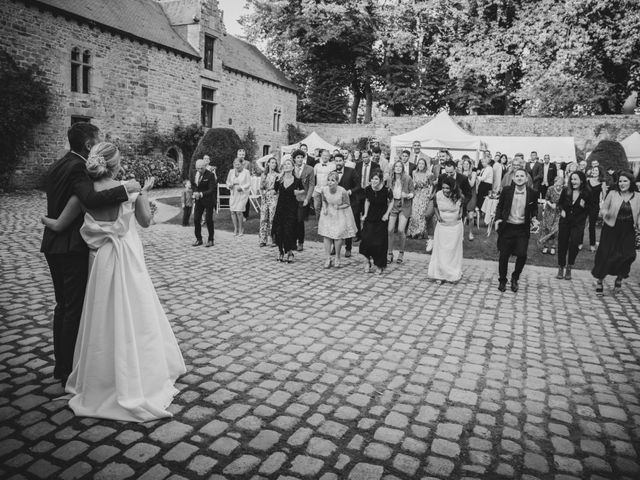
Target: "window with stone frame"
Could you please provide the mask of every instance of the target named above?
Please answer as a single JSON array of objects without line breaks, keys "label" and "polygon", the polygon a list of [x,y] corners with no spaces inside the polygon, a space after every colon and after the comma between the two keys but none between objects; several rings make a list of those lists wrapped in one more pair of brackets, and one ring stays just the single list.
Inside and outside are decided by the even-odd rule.
[{"label": "window with stone frame", "polygon": [[269,154],[270,150],[270,145],[263,145],[263,151],[262,155],[265,156]]},{"label": "window with stone frame", "polygon": [[77,47],[74,47],[71,52],[71,91],[81,93],[90,93],[90,89],[92,61],[91,53],[88,49],[83,52]]},{"label": "window with stone frame", "polygon": [[278,106],[275,106],[273,112],[272,128],[274,132],[279,132],[280,130],[280,125],[282,108]]},{"label": "window with stone frame", "polygon": [[205,35],[205,41],[203,61],[204,61],[204,68],[208,70],[213,70],[214,51],[215,43],[215,38],[209,35]]},{"label": "window with stone frame", "polygon": [[209,128],[213,126],[215,115],[215,111],[217,104],[215,96],[216,92],[216,89],[206,87],[202,87],[201,114],[201,122],[204,127]]}]

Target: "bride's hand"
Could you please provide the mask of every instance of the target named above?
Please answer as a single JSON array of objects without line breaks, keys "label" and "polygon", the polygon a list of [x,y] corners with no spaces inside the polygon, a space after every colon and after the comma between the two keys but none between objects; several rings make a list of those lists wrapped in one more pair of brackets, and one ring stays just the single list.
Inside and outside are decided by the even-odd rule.
[{"label": "bride's hand", "polygon": [[142,188],[143,191],[148,191],[152,189],[155,182],[155,176],[154,178],[153,176],[146,179],[143,187]]}]

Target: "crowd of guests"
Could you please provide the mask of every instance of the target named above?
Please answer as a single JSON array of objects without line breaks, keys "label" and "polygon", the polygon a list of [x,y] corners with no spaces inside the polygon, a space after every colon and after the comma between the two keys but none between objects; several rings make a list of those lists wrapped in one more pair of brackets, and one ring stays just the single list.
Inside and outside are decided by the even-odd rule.
[{"label": "crowd of guests", "polygon": [[[545,154],[540,161],[537,152],[531,152],[528,160],[519,152],[510,160],[506,154],[484,151],[478,161],[464,154],[456,162],[449,151],[441,149],[433,159],[423,154],[421,143],[416,141],[410,149],[403,150],[395,161],[389,161],[375,143],[369,151],[318,150],[311,156],[305,144],[279,161],[274,155],[259,162],[248,162],[240,149],[225,183],[230,192],[229,206],[235,235],[243,236],[253,178],[259,177],[260,209],[259,245],[278,247],[277,260],[290,263],[294,261],[294,253],[304,250],[305,224],[311,214],[318,220],[318,234],[324,238],[325,268],[340,267],[343,257],[351,257],[354,244],[359,242],[359,252],[365,259],[364,271],[381,274],[390,262],[403,263],[407,237],[426,239],[426,252],[431,254],[428,275],[438,282],[457,282],[462,277],[462,249],[466,225],[468,240],[474,241],[474,226],[480,226],[483,211],[494,224],[498,234],[499,266],[499,290],[506,291],[508,262],[511,256],[516,256],[515,268],[510,277],[511,290],[517,292],[519,278],[525,264],[532,227],[539,232],[538,244],[543,254],[558,255],[558,279],[569,279],[582,245],[587,223],[590,252],[596,252],[593,273],[597,281],[597,293],[602,293],[604,276],[615,275],[614,289],[619,289],[635,257],[635,233],[640,217],[640,193],[630,172],[604,172],[596,160],[589,165],[586,161],[558,164]],[[196,245],[202,245],[201,223],[203,214],[209,235],[207,246],[213,246],[213,213],[217,182],[214,169],[206,157],[196,162],[196,171],[183,192],[184,224],[188,224],[190,212],[194,211]],[[601,217],[603,224],[600,242],[596,242],[596,225]]]}]

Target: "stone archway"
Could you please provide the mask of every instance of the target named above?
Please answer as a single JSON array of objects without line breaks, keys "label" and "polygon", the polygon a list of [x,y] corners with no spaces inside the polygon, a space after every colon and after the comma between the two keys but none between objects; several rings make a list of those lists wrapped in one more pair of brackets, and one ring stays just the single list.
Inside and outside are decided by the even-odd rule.
[{"label": "stone archway", "polygon": [[165,153],[165,156],[169,157],[175,161],[179,172],[183,174],[184,163],[184,159],[182,151],[178,146],[174,145],[169,147]]}]

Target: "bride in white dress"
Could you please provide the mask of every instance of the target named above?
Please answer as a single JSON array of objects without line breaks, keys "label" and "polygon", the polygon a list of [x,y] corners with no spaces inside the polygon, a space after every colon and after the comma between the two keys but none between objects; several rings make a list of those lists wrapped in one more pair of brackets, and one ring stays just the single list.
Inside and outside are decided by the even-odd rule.
[{"label": "bride in white dress", "polygon": [[456,282],[460,280],[462,276],[463,242],[464,229],[462,221],[462,201],[460,191],[453,178],[448,176],[443,178],[442,189],[437,192],[434,205],[437,222],[434,235],[434,245],[428,269],[428,276],[440,283],[445,281]]},{"label": "bride in white dress", "polygon": [[[141,192],[130,195],[129,200],[118,206],[98,211],[87,211],[80,232],[90,250],[90,270],[77,340],[74,353],[73,368],[66,385],[66,390],[71,396],[69,405],[76,415],[139,422],[172,416],[167,409],[178,391],[174,386],[176,379],[187,370],[175,337],[154,288],[145,264],[142,243],[137,233],[136,222],[145,228],[150,224],[151,216],[147,192],[154,186],[152,178],[147,180]],[[87,161],[87,169],[97,191],[111,188],[119,183],[112,179],[120,171],[120,155],[113,143],[101,142],[92,148]],[[77,198],[73,196],[57,220],[42,218],[45,225],[54,230],[64,230],[80,212],[81,206]]]}]

